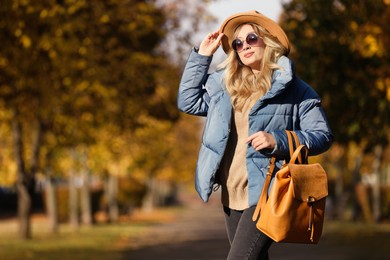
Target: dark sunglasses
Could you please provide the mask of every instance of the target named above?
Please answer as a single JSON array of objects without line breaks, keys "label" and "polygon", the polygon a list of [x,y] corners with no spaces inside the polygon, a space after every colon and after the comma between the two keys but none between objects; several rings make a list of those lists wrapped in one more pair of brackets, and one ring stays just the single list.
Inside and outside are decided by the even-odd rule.
[{"label": "dark sunglasses", "polygon": [[[246,38],[245,40],[247,44],[251,46],[255,46],[258,44],[259,40],[259,36],[258,36],[254,33],[249,33]],[[241,40],[237,38],[238,39],[233,40],[232,45],[233,50],[237,52],[241,52],[242,51],[244,46],[244,42]]]}]

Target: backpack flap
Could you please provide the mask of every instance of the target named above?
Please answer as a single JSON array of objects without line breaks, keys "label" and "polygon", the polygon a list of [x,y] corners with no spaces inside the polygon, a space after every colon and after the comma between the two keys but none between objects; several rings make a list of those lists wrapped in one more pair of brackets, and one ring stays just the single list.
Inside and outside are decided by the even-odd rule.
[{"label": "backpack flap", "polygon": [[293,195],[295,199],[307,202],[309,199],[311,202],[320,200],[328,195],[328,190],[327,177],[326,173],[320,164],[316,163],[317,164],[287,164],[290,171],[293,188]]}]

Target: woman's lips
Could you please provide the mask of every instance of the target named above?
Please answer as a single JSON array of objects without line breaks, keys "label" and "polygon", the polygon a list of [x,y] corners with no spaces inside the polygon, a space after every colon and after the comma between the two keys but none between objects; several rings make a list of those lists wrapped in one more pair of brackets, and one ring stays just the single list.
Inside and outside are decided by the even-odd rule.
[{"label": "woman's lips", "polygon": [[254,53],[255,52],[251,52],[247,53],[243,56],[246,58],[247,58],[251,57]]}]

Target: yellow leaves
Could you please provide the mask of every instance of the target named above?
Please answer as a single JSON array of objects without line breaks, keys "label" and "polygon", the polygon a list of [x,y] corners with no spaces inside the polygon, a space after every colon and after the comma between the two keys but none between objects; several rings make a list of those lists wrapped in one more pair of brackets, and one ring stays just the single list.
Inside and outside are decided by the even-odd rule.
[{"label": "yellow leaves", "polygon": [[86,68],[87,66],[87,61],[83,59],[81,59],[77,61],[77,65],[76,63],[78,69],[82,70]]},{"label": "yellow leaves", "polygon": [[64,7],[62,5],[56,4],[52,4],[49,9],[45,8],[40,11],[39,16],[42,19],[50,18],[61,14],[65,12]]},{"label": "yellow leaves", "polygon": [[89,86],[89,82],[85,80],[83,81],[82,81],[78,84],[75,86],[75,91],[78,92],[82,92],[86,90]]},{"label": "yellow leaves", "polygon": [[12,9],[15,10],[21,7],[28,6],[30,1],[28,0],[17,0],[12,1]]},{"label": "yellow leaves", "polygon": [[27,4],[28,6],[30,1],[28,0],[20,0],[19,3],[20,1],[21,5],[27,6]]},{"label": "yellow leaves", "polygon": [[25,49],[30,48],[32,43],[31,39],[27,35],[23,34],[23,32],[21,28],[19,28],[15,30],[14,34],[18,39],[19,37],[19,40],[22,45]]},{"label": "yellow leaves", "polygon": [[92,122],[94,118],[94,115],[92,113],[88,112],[85,112],[81,114],[81,120],[84,121],[88,122]]},{"label": "yellow leaves", "polygon": [[115,88],[111,88],[104,85],[99,82],[94,82],[92,85],[91,90],[99,96],[108,98],[109,97],[115,96],[117,94],[117,90]]},{"label": "yellow leaves", "polygon": [[[12,95],[13,91],[13,87],[7,84],[4,84],[0,85],[0,95],[3,96]],[[0,113],[0,120],[1,122],[2,113]]]},{"label": "yellow leaves", "polygon": [[42,49],[47,51],[51,49],[52,45],[49,39],[47,38],[42,38],[41,43],[40,41],[40,46]]},{"label": "yellow leaves", "polygon": [[78,51],[79,54],[82,55],[86,55],[87,53],[87,48],[83,46],[81,46]]},{"label": "yellow leaves", "polygon": [[87,37],[83,39],[83,44],[87,46],[92,44],[92,42],[91,38]]},{"label": "yellow leaves", "polygon": [[355,21],[351,21],[350,23],[350,27],[352,30],[352,31],[356,32],[358,29],[358,25]]},{"label": "yellow leaves", "polygon": [[16,37],[20,37],[22,35],[22,31],[19,27],[15,32],[14,34]]},{"label": "yellow leaves", "polygon": [[139,170],[145,172],[155,175],[161,171],[166,166],[167,160],[167,156],[175,145],[174,139],[172,133],[172,124],[171,122],[159,120],[146,115],[141,115],[139,121],[143,126],[136,129],[134,136],[134,141],[132,145],[132,152],[134,156],[135,163],[134,168]]},{"label": "yellow leaves", "polygon": [[[11,130],[9,126],[1,122],[0,127],[0,136],[2,137],[1,141],[0,152],[0,186],[4,185],[7,186],[11,186],[15,183],[16,179],[16,165],[13,159],[13,149],[8,149],[12,144],[12,137]],[[2,120],[11,118],[10,112],[6,110],[0,110],[0,119]]]},{"label": "yellow leaves", "polygon": [[11,159],[12,158],[2,158],[2,164],[0,167],[0,184],[6,186],[10,186],[12,187],[16,181],[17,177],[16,170],[17,172],[16,165]]},{"label": "yellow leaves", "polygon": [[99,137],[99,142],[95,143],[95,144],[88,147],[89,160],[90,160],[89,164],[95,171],[102,172],[106,170],[111,174],[118,176],[122,176],[127,174],[128,169],[132,160],[129,151],[129,147],[128,138],[124,135],[117,134],[119,129],[113,124],[108,124],[103,127],[99,129],[97,129],[95,134]]},{"label": "yellow leaves", "polygon": [[63,32],[62,28],[57,28],[55,31],[56,38],[57,37],[62,37],[63,33]]},{"label": "yellow leaves", "polygon": [[57,57],[57,52],[51,49],[49,52],[49,57],[52,59],[56,59]]},{"label": "yellow leaves", "polygon": [[0,67],[6,67],[8,64],[8,59],[4,57],[0,56]]},{"label": "yellow leaves", "polygon": [[129,23],[128,26],[128,30],[131,32],[136,30],[137,26],[138,25],[136,21],[133,21]]},{"label": "yellow leaves", "polygon": [[386,98],[390,103],[390,77],[388,77],[384,79],[377,79],[375,83],[377,89],[378,89],[386,93]]},{"label": "yellow leaves", "polygon": [[305,28],[304,33],[305,37],[306,37],[310,39],[314,38],[316,36],[316,32],[311,28]]},{"label": "yellow leaves", "polygon": [[[171,122],[163,121],[145,115],[141,115],[138,122],[144,126],[136,129],[135,135],[138,140],[142,140],[142,143],[147,144],[154,147],[165,146],[168,144],[160,141],[165,139],[168,135],[169,130],[171,126]],[[154,148],[148,148],[151,149],[156,149]],[[142,148],[143,149],[146,147]]]},{"label": "yellow leaves", "polygon": [[109,15],[105,14],[101,16],[100,21],[102,23],[107,23],[111,20],[110,19]]},{"label": "yellow leaves", "polygon": [[290,21],[288,25],[290,30],[293,30],[297,28],[298,26],[298,22],[295,20],[291,20],[293,21]]},{"label": "yellow leaves", "polygon": [[384,51],[383,46],[379,40],[373,35],[367,35],[363,40],[363,46],[365,47],[365,51],[364,52],[360,52],[366,57],[371,57],[375,55],[380,56],[382,56]]},{"label": "yellow leaves", "polygon": [[139,30],[140,31],[145,31],[150,30],[153,28],[159,27],[161,25],[156,24],[157,21],[155,16],[153,14],[153,8],[152,10],[150,4],[144,3],[140,3],[136,5],[138,10],[137,12],[134,16],[132,20],[128,25],[128,29],[130,32]]},{"label": "yellow leaves", "polygon": [[64,79],[63,77],[62,83],[66,86],[70,86],[72,83],[72,79],[69,77],[65,77]]},{"label": "yellow leaves", "polygon": [[44,10],[41,10],[40,14],[40,18],[44,19],[45,18],[48,16],[49,12],[47,9],[42,9]]},{"label": "yellow leaves", "polygon": [[32,43],[30,38],[26,35],[23,35],[20,39],[20,41],[22,44],[25,49],[26,47],[26,49],[31,47],[31,43]]},{"label": "yellow leaves", "polygon": [[356,33],[356,37],[351,44],[351,48],[356,51],[365,58],[369,58],[374,56],[381,57],[384,55],[385,47],[382,38],[382,32],[383,34],[382,28],[376,25],[368,23],[360,26],[354,21],[350,23],[350,27],[352,31]]},{"label": "yellow leaves", "polygon": [[[151,107],[150,100],[154,99],[154,108],[164,110],[170,99],[171,76],[166,76],[169,80],[162,81],[155,92],[154,70],[160,70],[160,65],[156,64],[156,52],[153,46],[148,46],[148,42],[159,42],[163,39],[157,34],[164,25],[163,17],[152,3],[140,5],[127,1],[103,1],[92,3],[82,0],[51,1],[11,0],[16,8],[4,17],[7,34],[13,36],[3,43],[5,52],[0,55],[0,70],[7,69],[6,74],[18,73],[14,81],[0,87],[1,94],[8,92],[19,94],[14,90],[20,86],[28,92],[22,101],[32,97],[31,105],[27,102],[20,102],[23,109],[39,113],[50,122],[51,140],[48,141],[50,148],[61,149],[61,158],[64,168],[71,168],[74,159],[63,151],[76,142],[84,143],[89,149],[96,144],[101,145],[90,158],[99,158],[93,163],[98,166],[96,172],[106,167],[112,172],[126,173],[133,158],[140,153],[147,161],[138,168],[150,172],[156,167],[167,173],[167,156],[174,142],[171,132],[171,121],[145,116],[136,124],[139,114]],[[136,35],[127,34],[126,27],[131,20]],[[134,53],[133,43],[147,46],[141,51]],[[106,127],[108,123],[116,124],[119,129],[113,130]],[[34,12],[27,14],[27,5],[33,6]],[[136,137],[130,136],[139,125],[144,126],[136,131]],[[131,89],[147,87],[145,91]],[[119,136],[126,130],[127,137]],[[30,108],[39,106],[39,111]],[[114,24],[109,28],[103,24]],[[145,42],[144,38],[154,38]]]},{"label": "yellow leaves", "polygon": [[88,6],[87,5],[86,1],[77,0],[79,1],[73,0],[69,0],[67,1],[66,1],[69,6],[67,10],[68,14],[73,15],[71,14],[75,14],[78,11],[86,6]]}]

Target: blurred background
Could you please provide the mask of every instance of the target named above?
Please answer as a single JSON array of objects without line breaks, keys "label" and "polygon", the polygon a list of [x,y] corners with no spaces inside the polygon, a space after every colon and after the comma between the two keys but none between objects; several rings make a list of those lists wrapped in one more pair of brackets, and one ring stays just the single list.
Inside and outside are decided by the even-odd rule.
[{"label": "blurred background", "polygon": [[[194,195],[193,176],[204,120],[179,113],[176,106],[176,96],[182,70],[192,46],[198,45],[205,34],[217,30],[224,18],[239,11],[258,10],[281,24],[292,43],[291,57],[294,61],[298,75],[312,86],[322,97],[323,106],[335,136],[335,143],[328,152],[310,160],[322,163],[329,176],[329,196],[327,200],[327,218],[331,221],[342,221],[382,225],[390,221],[390,56],[390,0],[333,0],[323,1],[301,0],[258,1],[190,0],[40,0],[0,0],[0,225],[0,231],[8,242],[41,239],[40,230],[33,230],[34,216],[44,219],[44,228],[48,234],[61,234],[60,228],[62,224],[73,231],[102,224],[126,223],[136,212],[150,213],[158,209],[183,204],[183,197]],[[224,59],[219,51],[213,61],[212,68]],[[4,230],[11,220],[17,229]],[[8,244],[0,239],[0,248]]]}]

